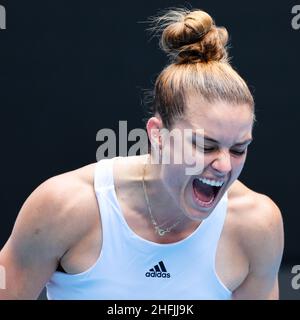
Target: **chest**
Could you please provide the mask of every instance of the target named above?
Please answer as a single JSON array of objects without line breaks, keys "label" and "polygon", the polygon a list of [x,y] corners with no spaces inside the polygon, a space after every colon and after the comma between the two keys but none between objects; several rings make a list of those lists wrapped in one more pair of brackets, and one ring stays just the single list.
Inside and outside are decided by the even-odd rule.
[{"label": "chest", "polygon": [[[228,289],[232,291],[240,285],[246,277],[248,273],[248,261],[236,237],[235,230],[232,224],[232,214],[229,207],[224,224],[218,243],[215,258],[215,272],[220,280]],[[65,254],[61,260],[61,265],[66,272],[72,274],[80,273],[88,269],[95,264],[101,252],[102,246],[102,226],[99,216],[99,212],[95,212],[93,227],[88,234],[84,237],[72,248]],[[145,234],[146,239],[148,235]]]}]

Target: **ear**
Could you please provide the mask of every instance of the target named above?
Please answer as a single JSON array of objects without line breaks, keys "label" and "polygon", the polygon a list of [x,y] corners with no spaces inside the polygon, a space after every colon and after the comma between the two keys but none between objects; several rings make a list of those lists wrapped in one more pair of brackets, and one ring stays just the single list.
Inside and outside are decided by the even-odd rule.
[{"label": "ear", "polygon": [[148,121],[146,127],[149,139],[152,145],[156,146],[157,147],[161,147],[161,138],[160,131],[163,127],[162,121],[159,117],[155,116],[153,117],[151,117]]}]

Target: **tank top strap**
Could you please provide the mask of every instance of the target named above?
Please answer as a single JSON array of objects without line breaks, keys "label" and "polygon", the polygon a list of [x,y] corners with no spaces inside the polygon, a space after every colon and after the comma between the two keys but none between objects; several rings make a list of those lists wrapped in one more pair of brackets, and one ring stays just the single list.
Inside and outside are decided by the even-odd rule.
[{"label": "tank top strap", "polygon": [[102,159],[96,163],[95,171],[94,176],[94,188],[96,192],[101,191],[101,189],[105,189],[114,186],[113,175],[112,165],[113,163],[113,159]]}]

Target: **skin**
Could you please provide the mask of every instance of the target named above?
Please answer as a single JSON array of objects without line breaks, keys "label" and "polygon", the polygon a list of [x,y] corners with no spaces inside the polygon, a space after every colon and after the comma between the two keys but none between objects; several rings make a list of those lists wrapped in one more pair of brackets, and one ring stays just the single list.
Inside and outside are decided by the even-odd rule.
[{"label": "skin", "polygon": [[[205,134],[219,143],[205,142],[205,146],[210,148],[209,152],[204,152],[202,148],[194,147],[194,155],[204,158],[204,168],[198,175],[223,179],[225,183],[213,208],[204,210],[192,199],[192,180],[196,177],[185,175],[185,164],[153,165],[145,164],[147,156],[117,158],[114,163],[114,179],[117,196],[125,219],[131,229],[140,236],[148,240],[159,243],[172,243],[183,239],[193,232],[205,218],[209,216],[220,198],[228,190],[228,205],[227,214],[216,254],[216,272],[221,280],[233,294],[233,299],[278,299],[278,273],[283,251],[283,228],[280,210],[270,198],[249,189],[237,179],[245,163],[247,152],[238,156],[235,151],[246,150],[247,145],[237,147],[236,143],[252,138],[252,113],[248,105],[234,106],[224,102],[217,102],[210,105],[201,103],[197,96],[189,95],[185,115],[173,125],[180,130],[187,128],[204,128]],[[36,299],[48,280],[55,271],[59,262],[68,273],[73,274],[83,272],[95,263],[101,251],[102,239],[101,219],[93,186],[95,163],[82,168],[54,177],[44,182],[31,194],[22,207],[11,235],[0,254],[0,265],[5,266],[7,275],[7,290],[0,290],[0,299]],[[162,237],[156,234],[150,219],[141,183],[145,168],[145,181],[152,211],[157,222],[170,226],[180,218],[181,222],[169,233]],[[159,116],[149,119],[147,128],[151,143],[159,148],[168,148],[164,145],[160,131],[163,127]],[[169,152],[173,154],[179,151],[170,146]]]}]

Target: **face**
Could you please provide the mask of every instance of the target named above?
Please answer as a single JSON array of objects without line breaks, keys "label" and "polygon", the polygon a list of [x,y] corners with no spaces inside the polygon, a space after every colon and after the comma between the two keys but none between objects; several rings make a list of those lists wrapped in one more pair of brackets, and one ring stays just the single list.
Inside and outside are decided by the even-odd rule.
[{"label": "face", "polygon": [[[191,137],[184,139],[184,143],[191,148],[193,157],[198,157],[203,161],[203,165],[200,171],[192,175],[186,175],[186,164],[170,164],[162,165],[161,176],[165,188],[173,199],[175,204],[184,212],[187,217],[194,220],[200,220],[204,219],[211,213],[230,186],[239,176],[245,163],[247,152],[247,147],[251,141],[252,135],[253,113],[248,105],[232,105],[225,102],[218,102],[211,104],[204,103],[196,96],[190,96],[187,101],[185,114],[183,119],[177,120],[173,127],[183,132],[185,128],[195,131],[200,128],[204,138],[197,141],[195,134]],[[168,152],[172,155],[183,152],[181,148],[179,151],[177,144],[171,146],[161,146],[164,148],[169,148]]]}]

